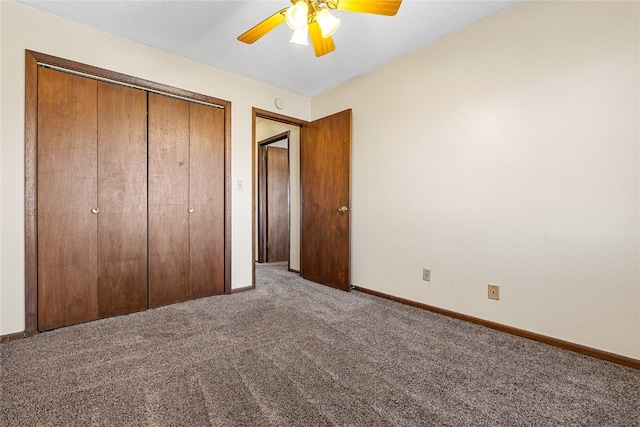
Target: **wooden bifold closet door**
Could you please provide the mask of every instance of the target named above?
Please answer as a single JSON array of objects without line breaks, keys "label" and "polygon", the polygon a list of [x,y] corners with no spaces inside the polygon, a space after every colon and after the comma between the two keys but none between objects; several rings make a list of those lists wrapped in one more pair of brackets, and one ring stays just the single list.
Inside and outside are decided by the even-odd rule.
[{"label": "wooden bifold closet door", "polygon": [[38,222],[38,331],[145,309],[147,303],[146,156],[146,92],[49,69],[38,67],[38,159],[37,190]]},{"label": "wooden bifold closet door", "polygon": [[38,330],[45,330],[186,300],[224,293],[225,261],[225,114],[223,109],[93,79],[39,66],[38,74],[37,232]]},{"label": "wooden bifold closet door", "polygon": [[228,102],[42,54],[28,51],[26,70],[25,183],[25,270],[26,330],[28,334],[225,292],[230,264],[227,254],[229,242],[227,192],[228,163]]},{"label": "wooden bifold closet door", "polygon": [[98,83],[98,206],[100,210],[98,216],[98,317],[106,317],[143,310],[147,307],[147,154],[146,92],[113,84]]},{"label": "wooden bifold closet door", "polygon": [[216,294],[224,293],[224,111],[214,107],[167,96],[149,93],[149,132],[148,136],[149,162],[149,307],[155,307]]}]

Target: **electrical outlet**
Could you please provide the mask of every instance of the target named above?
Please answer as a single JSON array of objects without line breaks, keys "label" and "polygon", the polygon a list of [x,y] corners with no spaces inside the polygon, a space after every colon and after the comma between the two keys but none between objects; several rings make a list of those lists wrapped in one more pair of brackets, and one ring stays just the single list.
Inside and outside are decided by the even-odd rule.
[{"label": "electrical outlet", "polygon": [[495,300],[499,300],[499,286],[497,285],[488,284],[488,298],[491,299]]},{"label": "electrical outlet", "polygon": [[429,281],[430,283],[431,277],[431,270],[426,268],[423,268],[423,280],[425,281]]}]

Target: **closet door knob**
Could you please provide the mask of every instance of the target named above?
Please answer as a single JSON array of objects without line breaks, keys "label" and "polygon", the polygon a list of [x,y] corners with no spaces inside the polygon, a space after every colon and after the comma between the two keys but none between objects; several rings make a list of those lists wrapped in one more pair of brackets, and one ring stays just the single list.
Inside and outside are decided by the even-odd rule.
[{"label": "closet door knob", "polygon": [[193,213],[194,209],[192,208],[188,208],[188,212],[191,213]]},{"label": "closet door knob", "polygon": [[99,208],[95,207],[97,208],[94,208],[90,211],[94,214],[98,214],[99,212]]}]

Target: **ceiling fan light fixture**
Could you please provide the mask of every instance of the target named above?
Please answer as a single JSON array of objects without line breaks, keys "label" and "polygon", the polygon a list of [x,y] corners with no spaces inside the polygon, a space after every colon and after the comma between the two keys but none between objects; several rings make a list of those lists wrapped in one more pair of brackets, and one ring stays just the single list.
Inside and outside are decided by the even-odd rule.
[{"label": "ceiling fan light fixture", "polygon": [[307,26],[308,6],[307,2],[304,0],[299,0],[292,6],[288,8],[285,15],[287,24],[290,28],[294,30],[298,30],[302,29]]},{"label": "ceiling fan light fixture", "polygon": [[281,9],[240,35],[237,40],[244,43],[252,44],[284,22],[295,32],[289,41],[296,44],[312,45],[316,56],[320,57],[334,51],[335,45],[332,36],[341,25],[341,20],[333,16],[330,12],[334,10],[343,11],[365,13],[388,16],[395,16],[403,0],[289,0],[293,5]]},{"label": "ceiling fan light fixture", "polygon": [[294,30],[294,32],[290,40],[288,40],[292,43],[300,45],[307,46],[309,45],[308,40],[308,26],[304,26],[302,29],[298,29]]},{"label": "ceiling fan light fixture", "polygon": [[339,27],[342,21],[329,13],[328,9],[322,9],[319,10],[316,14],[316,20],[320,26],[322,33],[322,37],[325,38],[331,37],[336,31]]}]

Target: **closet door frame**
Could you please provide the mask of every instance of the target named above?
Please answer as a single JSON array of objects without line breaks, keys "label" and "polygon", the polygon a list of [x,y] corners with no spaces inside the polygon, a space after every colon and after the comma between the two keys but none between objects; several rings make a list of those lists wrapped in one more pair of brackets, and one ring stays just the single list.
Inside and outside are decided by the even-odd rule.
[{"label": "closet door frame", "polygon": [[28,337],[37,334],[37,312],[38,284],[37,269],[38,265],[37,250],[37,146],[38,77],[37,66],[42,65],[54,67],[112,83],[128,85],[141,89],[198,102],[214,105],[224,110],[224,235],[224,294],[231,294],[231,167],[230,163],[231,143],[230,127],[231,121],[231,102],[127,75],[29,50],[25,50],[25,57],[25,260],[25,328],[24,335]]}]

